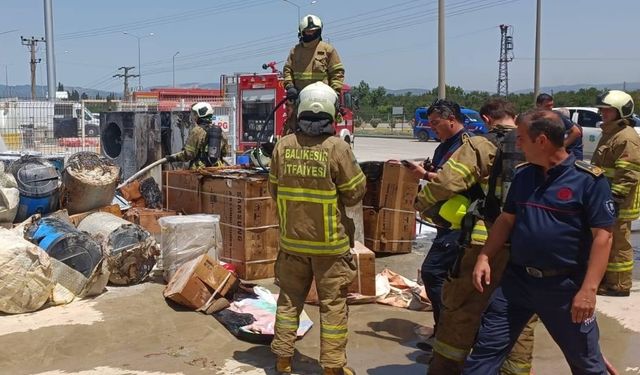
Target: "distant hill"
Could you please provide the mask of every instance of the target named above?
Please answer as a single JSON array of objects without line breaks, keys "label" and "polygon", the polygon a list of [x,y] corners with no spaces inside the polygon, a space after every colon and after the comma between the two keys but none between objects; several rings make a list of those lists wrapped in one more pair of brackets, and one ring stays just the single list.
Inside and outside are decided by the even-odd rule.
[{"label": "distant hill", "polygon": [[410,92],[413,95],[422,95],[432,90],[428,90],[419,88],[408,88],[406,89],[398,89],[394,90],[390,89],[387,89],[387,94],[396,95],[404,95]]},{"label": "distant hill", "polygon": [[[550,93],[554,93],[564,91],[576,91],[583,89],[594,87],[601,90],[608,89],[623,89],[623,87],[630,91],[640,90],[640,82],[629,82],[625,83],[591,84],[560,85],[558,86],[546,86],[541,88],[541,92]],[[29,99],[31,96],[31,90],[29,85],[21,85],[7,86],[0,84],[0,98],[11,97],[17,97],[21,99]],[[95,97],[97,93],[104,98],[112,92],[72,86],[65,86],[65,90],[70,92],[75,89],[81,94],[84,92],[91,98]],[[219,89],[221,85],[217,82],[211,83],[188,82],[177,85],[177,87],[183,88]],[[393,95],[404,95],[410,92],[414,95],[422,95],[431,91],[423,88],[406,88],[402,89],[387,89],[387,93]],[[46,86],[36,86],[36,94],[39,99],[45,98],[47,91]],[[532,89],[515,90],[514,94],[528,93],[532,92]],[[169,86],[155,86],[148,89],[168,87]],[[122,92],[116,90],[115,94],[118,98]]]},{"label": "distant hill", "polygon": [[[0,84],[0,98],[5,98],[7,97],[23,99],[31,99],[31,85],[22,85],[8,86]],[[78,91],[80,95],[85,92],[90,98],[94,98],[98,93],[102,98],[106,98],[111,92],[100,90],[90,89],[79,87],[69,86],[65,86],[65,91],[71,92],[74,90]],[[47,95],[47,87],[38,85],[36,88],[36,95],[38,99],[44,99]],[[121,96],[121,91],[114,92],[117,97]]]},{"label": "distant hill", "polygon": [[[548,93],[566,91],[577,91],[581,89],[594,88],[602,90],[608,89],[611,90],[615,89],[619,90],[623,90],[631,91],[640,90],[640,82],[629,82],[625,83],[618,83],[596,84],[580,84],[570,85],[548,86],[540,88],[540,92]],[[526,89],[524,90],[518,90],[513,93],[517,94],[522,93],[528,93],[533,92],[533,89]]]}]

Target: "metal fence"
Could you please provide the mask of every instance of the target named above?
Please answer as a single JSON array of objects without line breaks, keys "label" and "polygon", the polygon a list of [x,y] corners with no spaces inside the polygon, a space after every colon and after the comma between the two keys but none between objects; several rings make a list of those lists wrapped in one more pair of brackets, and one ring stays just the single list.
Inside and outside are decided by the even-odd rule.
[{"label": "metal fence", "polygon": [[[214,108],[215,122],[228,132],[231,149],[236,150],[236,107],[235,98],[208,98],[191,98],[187,100],[126,102],[117,100],[58,101],[54,102],[44,101],[6,100],[0,101],[0,152],[32,152],[46,154],[61,154],[68,155],[81,151],[91,151],[100,153],[100,117],[98,113],[116,111],[155,112],[162,111],[180,111],[189,110],[192,104],[199,101],[210,102]],[[235,161],[235,151],[232,156]]]}]

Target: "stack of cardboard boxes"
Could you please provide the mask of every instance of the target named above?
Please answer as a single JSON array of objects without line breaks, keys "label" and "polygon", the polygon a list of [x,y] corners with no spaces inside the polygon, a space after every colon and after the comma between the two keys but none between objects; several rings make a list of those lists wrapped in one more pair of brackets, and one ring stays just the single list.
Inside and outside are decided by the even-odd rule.
[{"label": "stack of cardboard boxes", "polygon": [[409,170],[397,161],[389,161],[385,162],[364,162],[360,164],[363,171],[367,177],[367,189],[363,203],[363,214],[365,241],[367,247],[377,253],[407,253],[411,252],[413,240],[415,236],[415,224],[416,214],[413,206],[418,190],[418,183]]},{"label": "stack of cardboard boxes", "polygon": [[247,280],[255,280],[274,276],[273,268],[278,250],[278,224],[275,203],[268,194],[267,175],[247,172],[227,172],[221,171],[215,174],[204,175],[190,171],[169,171],[165,173],[163,186],[166,208],[187,214],[204,213],[220,215],[220,228],[222,233],[223,245],[222,253],[218,254],[220,260],[234,265],[240,278]]}]

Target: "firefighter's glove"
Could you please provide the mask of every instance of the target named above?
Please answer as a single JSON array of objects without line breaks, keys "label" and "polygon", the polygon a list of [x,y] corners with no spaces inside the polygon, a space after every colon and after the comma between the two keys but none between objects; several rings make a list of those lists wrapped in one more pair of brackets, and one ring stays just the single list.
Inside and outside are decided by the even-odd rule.
[{"label": "firefighter's glove", "polygon": [[286,89],[286,98],[291,101],[296,101],[298,98],[298,91],[295,87],[291,86],[290,87]]},{"label": "firefighter's glove", "polygon": [[423,162],[423,168],[428,172],[436,172],[436,168],[431,159],[430,158],[426,158]]}]

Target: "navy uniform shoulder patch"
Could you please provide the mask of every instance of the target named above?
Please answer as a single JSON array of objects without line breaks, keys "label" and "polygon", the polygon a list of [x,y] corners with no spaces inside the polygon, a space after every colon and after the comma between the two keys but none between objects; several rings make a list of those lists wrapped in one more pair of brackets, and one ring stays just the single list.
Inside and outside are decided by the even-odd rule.
[{"label": "navy uniform shoulder patch", "polygon": [[578,169],[589,173],[596,177],[603,175],[604,171],[603,169],[599,167],[589,163],[582,160],[575,160],[575,165]]}]

